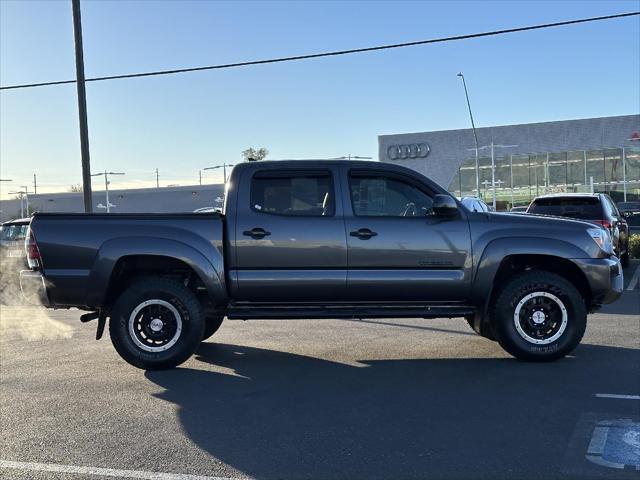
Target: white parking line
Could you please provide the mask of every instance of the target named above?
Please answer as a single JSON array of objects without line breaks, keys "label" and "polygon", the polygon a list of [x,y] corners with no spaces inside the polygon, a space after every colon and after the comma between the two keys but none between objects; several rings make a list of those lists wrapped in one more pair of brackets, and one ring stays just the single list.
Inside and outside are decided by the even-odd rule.
[{"label": "white parking line", "polygon": [[602,398],[622,399],[635,400],[640,400],[640,395],[632,395],[610,394],[605,394],[599,393],[594,395],[597,396],[595,397]]},{"label": "white parking line", "polygon": [[635,271],[627,287],[628,292],[629,291],[634,290],[638,284],[640,280],[640,264],[635,270]]},{"label": "white parking line", "polygon": [[72,474],[89,475],[148,480],[234,480],[227,477],[205,476],[186,474],[165,473],[148,471],[126,470],[92,467],[64,465],[27,462],[21,462],[0,460],[0,468],[29,471],[50,472]]}]

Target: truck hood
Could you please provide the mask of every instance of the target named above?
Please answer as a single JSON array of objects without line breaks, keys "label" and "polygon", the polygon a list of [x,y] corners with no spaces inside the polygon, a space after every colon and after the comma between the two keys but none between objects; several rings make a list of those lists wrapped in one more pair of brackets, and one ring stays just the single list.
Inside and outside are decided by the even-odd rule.
[{"label": "truck hood", "polygon": [[574,253],[564,253],[573,256],[565,258],[602,258],[610,256],[601,250],[586,231],[591,228],[602,228],[596,224],[585,221],[543,215],[500,213],[486,213],[482,214],[473,214],[469,216],[472,235],[478,245],[487,244],[496,240],[506,240],[510,242],[512,238],[515,246],[522,239],[533,240],[536,245],[552,247],[552,245],[560,243],[573,246],[564,251],[570,250]]}]

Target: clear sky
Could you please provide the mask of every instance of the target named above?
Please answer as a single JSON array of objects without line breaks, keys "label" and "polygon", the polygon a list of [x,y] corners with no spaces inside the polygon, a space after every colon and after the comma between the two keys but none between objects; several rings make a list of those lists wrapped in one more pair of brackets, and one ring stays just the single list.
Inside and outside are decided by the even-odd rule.
[{"label": "clear sky", "polygon": [[[605,22],[340,57],[167,76],[89,83],[87,89],[92,170],[126,171],[126,176],[113,179],[113,187],[155,185],[155,167],[159,168],[161,183],[197,184],[198,168],[240,160],[240,152],[249,146],[269,148],[269,158],[325,158],[349,154],[377,157],[377,135],[384,134],[462,128],[470,126],[464,95],[457,71],[465,72],[477,126],[484,126],[639,113],[640,109],[640,17]],[[82,11],[86,77],[232,62],[417,40],[577,18],[640,10],[640,1],[353,2],[295,2],[149,1],[83,1]],[[41,191],[64,190],[81,179],[76,86],[67,85],[0,92],[0,177],[14,179],[11,189],[29,182],[37,171]],[[71,1],[0,1],[0,85],[75,78]],[[220,181],[221,172],[206,174],[205,182]],[[93,188],[103,188],[98,176]],[[0,186],[5,196],[10,184]]]}]

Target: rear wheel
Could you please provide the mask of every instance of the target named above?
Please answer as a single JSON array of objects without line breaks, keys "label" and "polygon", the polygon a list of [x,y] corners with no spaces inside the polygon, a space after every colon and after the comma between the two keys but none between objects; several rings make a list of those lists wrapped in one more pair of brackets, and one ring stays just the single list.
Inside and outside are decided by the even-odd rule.
[{"label": "rear wheel", "polygon": [[579,291],[563,277],[549,272],[532,270],[524,272],[515,276],[505,284],[497,295],[493,310],[494,328],[497,340],[504,349],[518,359],[533,361],[551,361],[562,357],[571,352],[580,342],[585,332],[587,312],[584,301]]},{"label": "rear wheel", "polygon": [[184,362],[193,354],[201,341],[204,329],[204,319],[197,297],[179,281],[165,278],[145,278],[134,283],[122,293],[114,305],[109,325],[110,336],[115,349],[125,361],[141,369],[156,370],[172,368]]}]

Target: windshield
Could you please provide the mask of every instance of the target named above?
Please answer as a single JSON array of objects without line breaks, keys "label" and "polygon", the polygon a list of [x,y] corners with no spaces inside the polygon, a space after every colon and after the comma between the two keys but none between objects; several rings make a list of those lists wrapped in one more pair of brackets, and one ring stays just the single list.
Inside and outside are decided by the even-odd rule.
[{"label": "windshield", "polygon": [[551,198],[539,198],[535,200],[528,209],[528,213],[540,214],[567,217],[581,219],[596,220],[602,218],[602,209],[599,199],[595,197],[553,197]]},{"label": "windshield", "polygon": [[24,224],[12,224],[8,225],[2,225],[0,232],[0,238],[5,241],[17,241],[21,240],[25,238],[28,225]]}]

